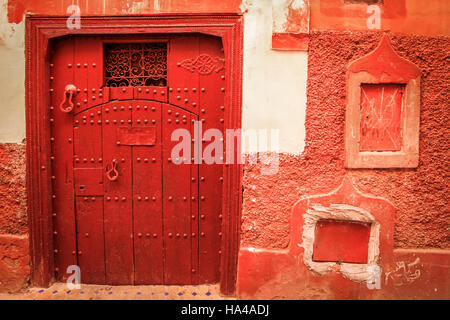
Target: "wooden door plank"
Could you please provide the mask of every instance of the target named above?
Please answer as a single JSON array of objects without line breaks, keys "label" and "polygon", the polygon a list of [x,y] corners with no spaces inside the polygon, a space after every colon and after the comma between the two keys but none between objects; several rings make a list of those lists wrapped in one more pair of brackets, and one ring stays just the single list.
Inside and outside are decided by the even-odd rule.
[{"label": "wooden door plank", "polygon": [[[157,128],[154,130],[147,130],[151,133],[155,133],[155,137],[148,137],[155,142],[153,145],[133,145],[133,201],[134,235],[135,275],[135,284],[163,284],[163,247],[162,202],[162,172],[161,153],[162,149],[161,140],[162,129],[161,118],[161,103],[136,100],[132,102],[133,108],[132,114],[133,128]],[[134,138],[130,135],[130,139]]]},{"label": "wooden door plank", "polygon": [[103,158],[102,157],[102,109],[98,107],[77,114],[74,118],[74,168],[98,168],[102,167]]},{"label": "wooden door plank", "polygon": [[199,55],[198,46],[198,36],[194,35],[184,35],[175,37],[170,41],[169,46],[168,64],[167,66],[169,90],[169,103],[180,107],[198,114],[199,96],[200,88],[199,90],[198,72],[191,68],[186,67],[189,63],[194,64]]},{"label": "wooden door plank", "polygon": [[52,104],[50,110],[51,134],[51,153],[54,158],[52,163],[53,215],[55,259],[55,264],[56,278],[60,281],[65,281],[69,275],[66,272],[68,266],[73,265],[77,265],[76,246],[74,199],[73,158],[73,113],[66,113],[61,111],[59,107],[64,98],[64,89],[67,84],[73,83],[74,79],[74,74],[72,66],[74,59],[74,41],[72,37],[55,42],[54,53],[51,63],[51,98]]},{"label": "wooden door plank", "polygon": [[90,37],[79,37],[75,39],[75,57],[73,66],[75,77],[74,83],[77,88],[77,94],[75,97],[75,112],[77,113],[103,103],[103,92],[102,88],[103,80],[103,66],[102,43],[98,37],[88,36]]},{"label": "wooden door plank", "polygon": [[[163,212],[165,259],[164,284],[188,284],[192,283],[191,274],[197,270],[192,270],[191,259],[191,237],[196,238],[197,234],[191,234],[191,202],[195,202],[199,200],[191,195],[191,172],[189,164],[174,164],[178,159],[172,157],[172,149],[179,141],[171,141],[172,132],[177,129],[184,129],[190,133],[191,124],[189,122],[190,114],[177,107],[167,105],[163,105],[162,114],[163,136],[163,150],[162,154],[163,162]],[[184,157],[187,159],[191,156],[190,152]],[[190,136],[187,142],[190,145]]]},{"label": "wooden door plank", "polygon": [[[129,101],[117,101],[106,104],[102,106],[102,112],[104,121],[103,128],[103,169],[105,173],[104,186],[105,193],[104,198],[105,258],[106,256],[106,283],[116,285],[132,284],[134,280],[133,251],[132,186],[132,153],[131,146],[123,146],[118,139],[118,127],[127,127],[131,126],[131,105]],[[107,170],[111,170],[113,166],[113,162],[115,162],[118,176],[116,180],[110,181],[106,176]],[[114,173],[110,173],[110,178],[114,177]]]},{"label": "wooden door plank", "polygon": [[103,216],[103,197],[79,196],[76,199],[76,218],[77,226],[78,260],[81,273],[81,282],[92,284],[105,284],[105,270],[104,247]]},{"label": "wooden door plank", "polygon": [[[199,240],[199,283],[214,283],[220,280],[220,257],[222,232],[221,228],[222,202],[222,169],[223,155],[213,153],[215,163],[207,163],[203,161],[199,168],[200,181],[199,186],[199,195],[200,199],[199,206],[199,231],[201,236]],[[215,68],[211,68],[199,75],[199,84],[201,90],[199,98],[200,104],[200,111],[199,115],[202,126],[203,135],[210,129],[220,131],[225,139],[224,129],[225,81],[225,71],[224,66],[219,64],[224,60],[221,39],[213,36],[202,36],[199,40],[199,50],[200,54],[216,62]],[[202,142],[202,152],[203,156],[210,154],[205,152],[211,143],[216,143],[223,152],[224,142],[213,139]]]},{"label": "wooden door plank", "polygon": [[79,195],[76,199],[76,209],[77,249],[78,262],[81,270],[81,283],[105,284],[105,254],[104,250],[103,201],[104,188],[102,132],[102,116],[101,107],[86,110],[75,115],[74,120],[74,164],[75,194]]},{"label": "wooden door plank", "polygon": [[[199,216],[199,201],[191,201],[191,256],[192,271],[192,284],[199,284]],[[192,113],[190,116],[191,130],[193,140],[191,144],[192,148],[191,153],[191,162],[190,166],[191,176],[191,182],[190,186],[191,198],[199,199],[199,165],[194,163],[195,152],[195,148],[199,149],[199,145],[194,142],[195,136],[194,131],[197,129],[195,121],[198,121],[198,116]],[[196,236],[192,236],[193,235],[198,235]]]}]

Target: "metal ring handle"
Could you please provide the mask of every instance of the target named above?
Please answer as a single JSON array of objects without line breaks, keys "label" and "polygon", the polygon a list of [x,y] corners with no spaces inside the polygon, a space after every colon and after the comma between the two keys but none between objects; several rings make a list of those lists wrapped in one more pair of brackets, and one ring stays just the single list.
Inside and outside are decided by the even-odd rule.
[{"label": "metal ring handle", "polygon": [[[67,84],[64,90],[64,97],[62,102],[60,105],[60,110],[65,113],[68,113],[72,111],[74,106],[73,101],[72,102],[73,97],[76,93],[76,86],[72,84]],[[66,107],[63,106],[67,103],[70,104]]]},{"label": "metal ring handle", "polygon": [[116,181],[119,176],[119,174],[117,170],[117,161],[115,158],[113,161],[112,159],[111,167],[112,168],[108,169],[108,164],[106,167],[106,177],[111,181]]}]

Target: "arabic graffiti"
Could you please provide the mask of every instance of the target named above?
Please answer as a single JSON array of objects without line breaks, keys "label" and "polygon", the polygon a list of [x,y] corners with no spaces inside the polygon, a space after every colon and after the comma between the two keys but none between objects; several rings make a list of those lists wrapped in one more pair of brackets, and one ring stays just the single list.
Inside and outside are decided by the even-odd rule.
[{"label": "arabic graffiti", "polygon": [[385,285],[387,285],[391,280],[394,286],[400,286],[411,283],[418,279],[421,275],[421,268],[422,266],[420,262],[420,258],[416,258],[413,262],[407,264],[403,261],[401,261],[396,263],[396,268],[394,271],[386,272],[385,275]]}]

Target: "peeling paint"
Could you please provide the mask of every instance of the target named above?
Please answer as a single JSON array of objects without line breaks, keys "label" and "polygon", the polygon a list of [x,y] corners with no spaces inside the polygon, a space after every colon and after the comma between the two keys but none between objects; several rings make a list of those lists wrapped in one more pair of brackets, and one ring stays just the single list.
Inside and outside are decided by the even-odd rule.
[{"label": "peeling paint", "polygon": [[273,16],[273,33],[309,33],[309,0],[273,0],[272,4]]},{"label": "peeling paint", "polygon": [[8,9],[8,0],[0,0],[0,41],[1,41],[0,45],[4,45],[8,49],[22,49],[23,51],[24,45],[24,33],[25,27],[24,22],[18,23],[9,23],[7,15]]}]

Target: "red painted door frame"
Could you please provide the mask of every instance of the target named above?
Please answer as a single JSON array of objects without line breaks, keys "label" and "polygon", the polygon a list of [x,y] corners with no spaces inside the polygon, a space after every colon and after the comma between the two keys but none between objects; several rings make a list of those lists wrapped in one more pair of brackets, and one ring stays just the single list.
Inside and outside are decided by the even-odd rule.
[{"label": "red painted door frame", "polygon": [[[228,93],[225,97],[225,129],[241,129],[242,101],[242,17],[237,14],[222,14],[218,15],[175,15],[92,17],[83,17],[80,29],[68,30],[66,23],[67,17],[26,16],[26,100],[27,150],[27,187],[31,266],[31,285],[48,287],[54,280],[54,266],[52,224],[52,194],[50,154],[50,129],[49,114],[50,92],[49,83],[44,79],[49,79],[49,43],[50,39],[67,35],[88,35],[129,34],[182,33],[197,32],[221,37],[224,47],[226,75],[226,89]],[[241,191],[242,181],[242,167],[238,164],[223,166],[223,231],[220,285],[222,294],[232,296],[235,292],[236,284],[240,218],[242,195]]]}]

